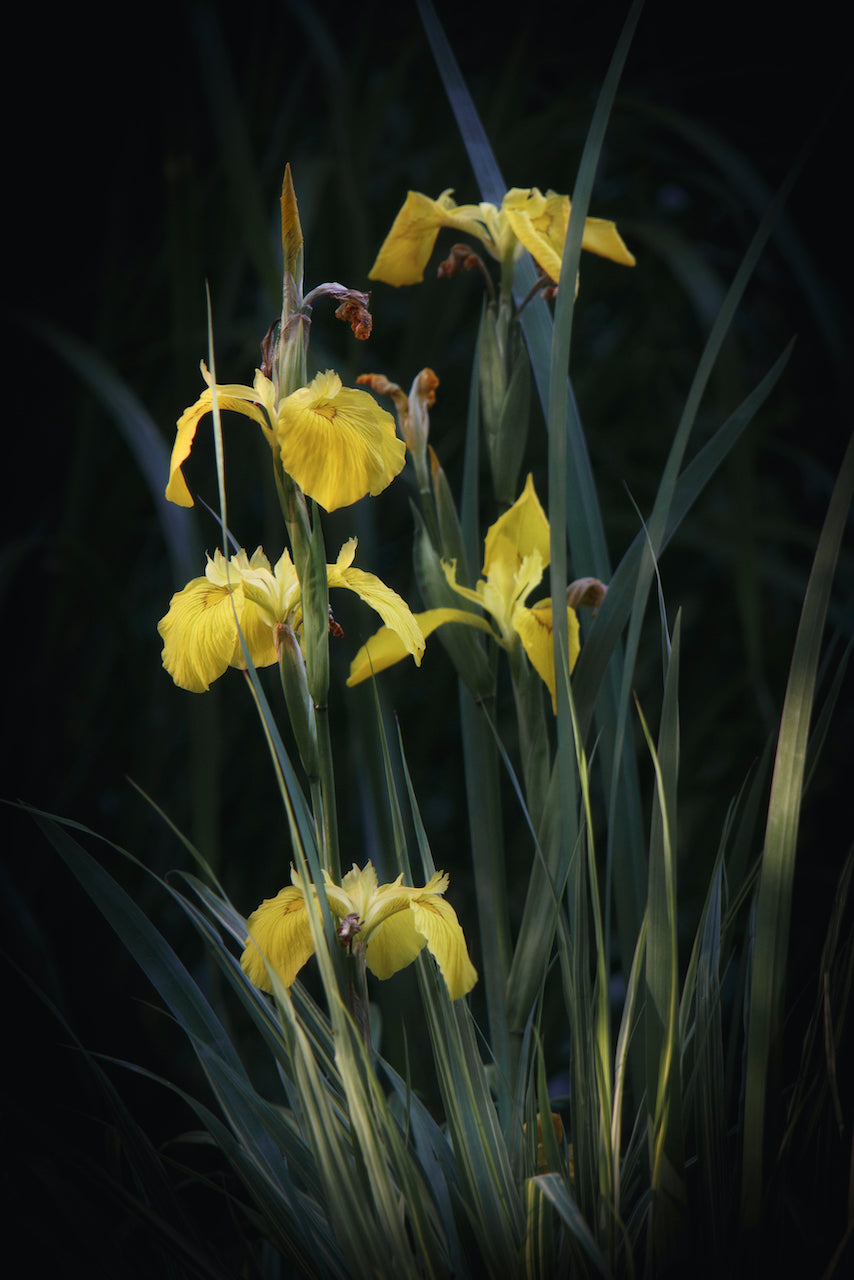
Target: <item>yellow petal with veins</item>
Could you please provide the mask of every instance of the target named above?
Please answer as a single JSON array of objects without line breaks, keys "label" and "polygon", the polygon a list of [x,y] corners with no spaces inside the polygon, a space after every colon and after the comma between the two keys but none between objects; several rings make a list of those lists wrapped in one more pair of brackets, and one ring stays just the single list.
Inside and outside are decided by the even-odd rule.
[{"label": "yellow petal with veins", "polygon": [[290,886],[283,889],[273,898],[265,900],[247,920],[248,935],[241,961],[242,969],[256,986],[269,992],[272,988],[266,964],[276,972],[286,987],[291,985],[302,967],[314,952],[314,948],[305,900],[300,889]]},{"label": "yellow petal with veins", "polygon": [[469,957],[463,932],[453,908],[439,896],[426,896],[413,900],[411,909],[416,930],[425,938],[429,950],[436,960],[447,986],[451,1001],[466,995],[476,983],[478,975]]},{"label": "yellow petal with veins", "polygon": [[405,445],[397,437],[394,419],[365,391],[343,387],[338,374],[328,371],[317,375],[311,383],[288,396],[279,404],[277,434],[283,467],[307,495],[328,511],[352,504],[368,494],[375,495],[383,491],[405,465]]}]

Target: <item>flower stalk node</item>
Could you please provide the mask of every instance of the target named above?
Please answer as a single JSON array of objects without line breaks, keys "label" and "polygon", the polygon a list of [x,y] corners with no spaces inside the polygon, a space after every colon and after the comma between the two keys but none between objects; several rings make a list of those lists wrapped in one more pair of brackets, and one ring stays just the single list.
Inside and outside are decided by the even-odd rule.
[{"label": "flower stalk node", "polygon": [[362,930],[362,923],[357,913],[351,912],[346,915],[336,930],[336,935],[341,946],[351,952],[354,939]]}]

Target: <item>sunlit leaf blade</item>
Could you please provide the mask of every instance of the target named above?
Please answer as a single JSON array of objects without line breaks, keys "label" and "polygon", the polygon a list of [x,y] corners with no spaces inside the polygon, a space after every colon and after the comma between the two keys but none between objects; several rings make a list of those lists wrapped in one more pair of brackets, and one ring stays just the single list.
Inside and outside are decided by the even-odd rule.
[{"label": "sunlit leaf blade", "polygon": [[609,1280],[612,1273],[600,1251],[577,1204],[570,1195],[562,1178],[555,1174],[549,1173],[537,1177],[532,1180],[540,1192],[555,1208],[568,1233],[571,1252],[575,1257],[579,1270],[579,1274],[599,1276]]},{"label": "sunlit leaf blade", "polygon": [[768,812],[757,906],[756,938],[750,996],[750,1018],[747,1047],[742,1178],[742,1218],[746,1227],[756,1226],[764,1188],[764,1161],[778,1066],[792,901],[792,889],[808,737],[822,636],[835,567],[854,489],[854,436],[841,463],[816,551],[798,626],[782,714]]}]

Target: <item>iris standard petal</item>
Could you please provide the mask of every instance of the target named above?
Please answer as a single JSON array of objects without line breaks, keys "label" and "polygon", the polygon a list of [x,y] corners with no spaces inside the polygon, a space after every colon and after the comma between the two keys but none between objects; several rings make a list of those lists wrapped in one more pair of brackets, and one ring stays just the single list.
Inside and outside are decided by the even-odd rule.
[{"label": "iris standard petal", "polygon": [[317,375],[311,383],[288,396],[279,404],[277,434],[283,467],[307,495],[328,511],[352,504],[368,494],[379,494],[404,467],[406,446],[397,438],[394,420],[366,391],[343,387],[337,374],[328,371]]},{"label": "iris standard petal", "polygon": [[511,559],[517,562],[514,569],[528,556],[535,552],[540,554],[542,570],[548,567],[550,556],[550,544],[549,523],[535,490],[532,476],[529,472],[522,494],[516,501],[489,529],[486,534],[483,573],[484,577],[490,578],[496,566]]},{"label": "iris standard petal", "polygon": [[287,988],[291,985],[302,967],[314,952],[314,948],[305,900],[300,889],[290,886],[283,889],[273,898],[265,900],[247,920],[248,935],[240,965],[251,981],[260,988],[269,992],[272,987],[264,960],[276,973]]},{"label": "iris standard petal", "polygon": [[456,1000],[469,992],[477,981],[477,972],[470,961],[463,932],[453,908],[438,896],[432,894],[413,900],[411,909],[415,928],[426,940],[428,948],[438,964],[452,1000]]}]

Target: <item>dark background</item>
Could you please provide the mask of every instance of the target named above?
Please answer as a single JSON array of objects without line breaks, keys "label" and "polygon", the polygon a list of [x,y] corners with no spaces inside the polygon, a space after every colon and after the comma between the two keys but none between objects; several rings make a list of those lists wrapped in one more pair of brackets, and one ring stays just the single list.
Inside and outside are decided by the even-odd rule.
[{"label": "dark background", "polygon": [[[174,688],[161,668],[156,622],[218,535],[201,507],[179,535],[195,550],[188,573],[170,560],[152,492],[104,394],[122,388],[170,448],[177,416],[200,392],[198,361],[207,351],[204,281],[210,285],[219,380],[250,382],[260,340],[279,307],[278,195],[285,162],[291,162],[307,246],[306,285],[335,279],[359,289],[408,187],[472,202],[479,195],[413,5],[174,4],[163,17],[22,16],[10,46],[29,76],[25,95],[6,79],[6,291],[7,527],[0,565],[6,686],[2,796],[75,819],[129,849],[158,876],[189,863],[176,838],[126,780],[144,789],[218,866],[235,904],[245,912],[287,880],[287,833],[242,680],[226,677],[202,700]],[[616,563],[638,526],[630,495],[646,515],[711,318],[769,198],[810,142],[784,222],[760,265],[704,402],[695,442],[705,440],[797,334],[796,350],[781,383],[662,561],[669,616],[684,608],[682,876],[689,916],[715,848],[726,808],[778,720],[807,571],[850,427],[849,219],[846,214],[850,113],[839,31],[780,17],[772,5],[723,3],[698,11],[652,0],[643,12],[607,137],[591,212],[614,218],[639,259],[634,271],[584,262],[572,368]],[[181,1038],[144,1004],[151,990],[28,818],[8,810],[3,872],[13,1054],[10,1124],[21,1147],[21,1214],[90,1184],[101,1197],[111,1130],[88,1068],[18,973],[18,966],[55,1002],[85,1046],[175,1076]],[[508,184],[570,191],[593,105],[619,31],[622,7],[528,3],[514,16],[437,4]],[[432,438],[453,485],[459,480],[468,374],[480,299],[473,279],[442,285],[429,275],[419,290],[373,289],[374,338],[363,347],[319,308],[314,315],[311,361],[349,379],[371,369],[405,385],[426,364],[442,378]],[[388,673],[383,694],[399,716],[436,861],[452,872],[463,922],[473,921],[453,708],[454,674],[436,646],[418,683],[408,668]],[[847,753],[852,727],[849,679],[805,812],[793,938],[794,1008],[808,1013],[815,997],[815,964],[851,832]],[[360,560],[412,600],[408,493],[402,482],[365,510],[339,513],[326,524],[329,558],[352,532],[360,535]],[[242,419],[225,431],[232,525],[247,546],[281,550],[260,444]],[[342,690],[335,724],[348,829],[361,832],[366,791],[358,768],[370,722],[369,704]],[[112,1077],[159,1142],[190,1122],[180,1106],[160,1088],[118,1071]],[[85,1193],[59,1216],[95,1275],[116,1273],[89,1255],[93,1224],[121,1249],[121,1213],[108,1226]],[[104,861],[180,943],[183,927],[153,884],[103,848]],[[829,622],[851,636],[852,565],[849,539]],[[373,621],[341,602],[346,634],[335,655],[337,679]],[[655,637],[639,667],[640,694],[653,710],[659,690]],[[214,502],[209,446],[193,455],[193,484]],[[534,420],[530,463],[544,492],[545,434]],[[381,833],[360,835],[345,860],[381,856]]]}]

